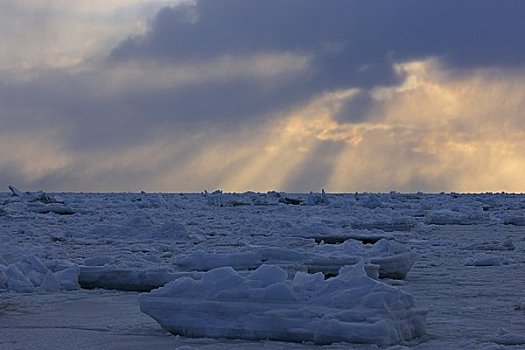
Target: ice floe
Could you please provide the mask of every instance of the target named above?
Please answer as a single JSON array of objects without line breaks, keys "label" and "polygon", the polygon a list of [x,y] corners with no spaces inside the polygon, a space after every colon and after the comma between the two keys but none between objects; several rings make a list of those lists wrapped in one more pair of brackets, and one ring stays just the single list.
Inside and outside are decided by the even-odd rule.
[{"label": "ice floe", "polygon": [[129,267],[114,265],[107,265],[105,266],[80,266],[79,271],[78,282],[82,288],[95,288],[114,289],[128,291],[138,291],[142,292],[147,291],[164,286],[169,282],[177,278],[184,276],[198,276],[198,273],[185,273],[181,272],[177,273],[171,272],[166,268],[143,268]]},{"label": "ice floe", "polygon": [[238,270],[252,270],[266,263],[278,265],[285,268],[290,272],[299,271],[322,272],[326,275],[336,275],[342,266],[353,265],[363,260],[366,262],[366,269],[372,277],[402,279],[406,277],[416,259],[416,254],[400,243],[383,239],[374,244],[364,244],[359,241],[350,239],[341,244],[327,244],[315,245],[308,249],[299,250],[253,245],[228,251],[211,253],[204,251],[198,251],[176,258],[173,263],[178,271],[207,271],[219,267],[230,266]]},{"label": "ice floe", "polygon": [[504,345],[510,346],[517,345],[524,345],[525,343],[525,335],[523,334],[519,334],[515,333],[503,328],[499,328],[501,329],[498,329],[497,334],[495,337],[489,339],[489,341],[499,344]]},{"label": "ice floe", "polygon": [[[26,192],[13,188],[9,193],[0,193],[0,308],[7,298],[14,305],[25,298],[31,303],[39,303],[46,298],[111,295],[115,303],[124,295],[129,302],[136,294],[121,291],[149,291],[190,282],[194,291],[203,286],[211,287],[214,271],[229,271],[240,279],[239,289],[217,288],[214,294],[199,296],[181,307],[183,319],[188,320],[194,310],[219,303],[226,315],[203,314],[202,333],[215,337],[235,335],[221,317],[241,315],[239,309],[254,310],[254,317],[239,320],[248,330],[246,334],[267,334],[278,339],[304,339],[320,343],[342,341],[329,332],[349,326],[344,322],[359,323],[356,329],[372,329],[378,334],[395,323],[385,315],[384,310],[366,306],[386,301],[391,309],[391,294],[372,293],[361,301],[369,314],[361,319],[364,307],[332,307],[329,300],[336,299],[338,285],[350,283],[352,267],[359,263],[368,278],[397,291],[392,294],[407,292],[413,294],[418,306],[429,307],[429,337],[401,344],[394,348],[428,348],[502,349],[523,347],[518,344],[524,309],[523,293],[525,241],[523,235],[525,201],[521,195],[501,194],[425,194],[419,193],[325,194],[329,200],[323,203],[321,193],[246,192],[242,194],[218,192],[205,194],[116,193],[104,194]],[[288,347],[300,349],[317,348],[314,344],[290,344],[218,339],[196,339],[175,338],[175,346],[209,343],[211,349],[224,349],[233,343],[236,349],[266,346],[270,349]],[[269,326],[282,321],[292,331],[282,334]],[[369,342],[386,343],[385,337],[364,332]],[[486,336],[505,326],[509,331],[493,336],[487,348]],[[409,322],[399,317],[395,335]],[[74,211],[74,215],[58,215],[66,206]],[[122,322],[111,318],[102,321],[113,325]],[[347,344],[334,344],[329,348],[344,349]],[[387,327],[376,332],[378,320]],[[149,322],[156,335],[161,334],[155,324]],[[318,316],[333,323],[321,324]],[[80,287],[90,290],[65,292]],[[90,310],[92,318],[97,319],[96,310]],[[3,333],[14,334],[12,330],[2,328]],[[346,341],[362,341],[357,336]],[[136,304],[130,304],[130,309],[137,310]],[[375,344],[363,349],[376,349]]]},{"label": "ice floe", "polygon": [[288,280],[286,271],[275,265],[263,265],[245,277],[230,267],[222,267],[203,273],[201,280],[185,277],[179,278],[163,287],[141,295],[139,301],[141,311],[153,318],[165,329],[172,333],[191,337],[234,338],[257,340],[267,339],[298,342],[308,341],[318,344],[329,344],[335,342],[354,342],[390,345],[425,335],[426,311],[416,308],[413,298],[404,292],[368,277],[361,262],[353,267],[343,267],[337,277],[325,280],[322,274],[296,273],[294,280]]},{"label": "ice floe", "polygon": [[509,264],[510,261],[499,255],[487,253],[478,253],[467,259],[466,265],[477,266],[498,266],[504,264]]},{"label": "ice floe", "polygon": [[33,255],[25,255],[8,253],[4,250],[3,254],[0,250],[0,290],[3,289],[18,292],[54,291],[59,290],[71,290],[79,288],[78,280],[79,272],[79,267],[73,264],[54,270],[52,270],[47,266],[37,257]]}]

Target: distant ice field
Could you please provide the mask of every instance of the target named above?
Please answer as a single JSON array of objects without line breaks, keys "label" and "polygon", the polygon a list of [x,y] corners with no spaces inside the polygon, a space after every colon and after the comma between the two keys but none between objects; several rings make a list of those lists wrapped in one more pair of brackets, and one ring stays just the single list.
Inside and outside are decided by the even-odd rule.
[{"label": "distant ice field", "polygon": [[358,193],[352,194],[267,192],[229,193],[61,193],[27,192],[11,187],[10,192],[0,193],[0,349],[207,349],[525,349],[525,194],[490,194]]}]

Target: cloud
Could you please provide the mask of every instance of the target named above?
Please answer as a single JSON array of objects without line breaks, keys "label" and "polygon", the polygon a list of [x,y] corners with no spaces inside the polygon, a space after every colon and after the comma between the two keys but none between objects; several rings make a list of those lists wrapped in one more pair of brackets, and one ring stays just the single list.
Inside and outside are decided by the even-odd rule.
[{"label": "cloud", "polygon": [[171,129],[174,135],[187,131],[195,132],[202,128],[221,129],[230,129],[240,122],[246,120],[255,121],[250,125],[255,126],[268,111],[289,107],[289,100],[295,91],[280,90],[279,85],[305,73],[309,67],[309,57],[286,52],[259,54],[247,57],[224,56],[196,64],[169,64],[161,65],[148,62],[88,67],[78,70],[45,70],[29,79],[0,81],[0,102],[3,116],[0,120],[0,126],[7,129],[53,127],[61,132],[61,139],[69,148],[83,151],[111,147],[127,147],[139,144],[152,137],[157,129]]},{"label": "cloud", "polygon": [[29,189],[111,191],[128,190],[199,191],[203,189],[308,191],[325,187],[330,191],[449,190],[464,191],[509,190],[524,191],[520,177],[525,167],[522,119],[525,108],[525,50],[520,35],[525,29],[521,16],[525,6],[521,1],[431,1],[371,2],[359,1],[203,0],[162,8],[176,2],[148,0],[88,2],[10,0],[0,3],[1,50],[0,63],[0,186],[14,183]]},{"label": "cloud", "polygon": [[359,91],[348,101],[345,104],[337,113],[335,118],[344,122],[351,123],[356,123],[367,120],[369,118],[373,115],[377,115],[378,112],[374,113],[374,109],[376,102],[368,91]]},{"label": "cloud", "polygon": [[1,130],[0,135],[0,167],[2,175],[1,180],[10,183],[14,183],[23,179],[24,183],[38,182],[41,178],[46,176],[51,173],[59,171],[68,165],[72,160],[69,155],[61,151],[60,143],[52,141],[57,138],[57,133],[50,128],[45,129],[41,128],[37,133],[32,130],[22,131]]},{"label": "cloud", "polygon": [[1,149],[21,149],[16,152],[3,152],[1,164],[13,172],[21,168],[29,186],[43,186],[51,190],[81,189],[102,190],[195,191],[218,188],[233,191],[277,189],[291,191],[315,190],[324,187],[330,191],[501,191],[524,191],[521,179],[525,166],[525,131],[521,125],[525,109],[525,71],[477,70],[468,75],[458,76],[435,61],[429,60],[400,64],[393,68],[406,76],[403,84],[392,87],[379,87],[371,91],[375,110],[382,116],[357,123],[347,123],[338,119],[339,112],[360,93],[356,88],[328,92],[316,97],[304,104],[258,124],[258,128],[243,127],[227,130],[206,127],[188,134],[175,132],[169,128],[156,130],[142,142],[134,141],[123,147],[79,150],[69,148],[56,131],[42,129],[40,137],[27,145],[25,135],[14,135],[10,138],[1,137],[6,143]]},{"label": "cloud", "polygon": [[2,0],[0,4],[0,71],[17,74],[43,68],[64,68],[81,66],[88,60],[101,59],[111,47],[116,45],[123,37],[144,32],[147,27],[147,20],[159,7],[180,3],[180,0],[108,0],[75,1],[61,0]]},{"label": "cloud", "polygon": [[[219,1],[202,0],[159,10],[146,32],[123,41],[108,56],[108,64],[144,66],[144,62],[155,67],[195,67],[190,75],[196,77],[192,83],[186,82],[184,77],[160,73],[172,82],[172,86],[161,91],[146,92],[134,97],[135,108],[149,110],[165,119],[229,124],[271,117],[287,108],[294,108],[328,91],[356,88],[360,91],[341,113],[340,118],[348,123],[365,121],[368,117],[378,118],[370,90],[380,86],[396,86],[404,81],[404,75],[394,69],[396,63],[432,59],[437,59],[450,70],[456,70],[458,75],[479,68],[522,66],[525,61],[525,50],[520,43],[519,33],[525,30],[525,25],[519,14],[520,9],[525,10],[525,4],[516,0],[498,4],[496,12],[492,1],[467,1],[460,4],[451,0],[434,0],[424,2],[409,0],[394,4],[388,1],[374,2],[335,0],[328,3],[310,0],[300,2],[275,0],[261,1],[229,0]],[[255,75],[241,79],[233,71],[243,72],[257,56],[268,67],[274,67],[271,57],[287,57],[286,66],[292,74],[273,75],[274,83]],[[223,66],[215,64],[227,58],[235,60],[235,65]],[[221,79],[200,79],[204,72],[214,71],[213,75]],[[294,57],[297,66],[293,67]]]},{"label": "cloud", "polygon": [[112,53],[114,59],[119,60],[148,58],[175,61],[194,61],[227,54],[250,54],[254,52],[283,51],[293,50],[315,55],[319,74],[317,83],[323,80],[325,84],[367,85],[387,82],[392,79],[391,66],[392,61],[405,61],[436,56],[442,57],[449,65],[463,67],[494,65],[522,64],[525,53],[519,34],[525,29],[521,14],[525,7],[522,1],[510,0],[496,4],[489,0],[474,0],[459,2],[451,0],[435,0],[427,1],[407,0],[395,3],[387,1],[372,2],[349,0],[335,0],[328,3],[314,0],[305,0],[300,2],[273,0],[263,1],[226,0],[222,1],[202,0],[189,5],[163,8],[152,21],[150,29],[143,35],[133,37],[121,43]]},{"label": "cloud", "polygon": [[458,191],[525,191],[519,177],[525,165],[525,158],[521,152],[525,146],[524,140],[525,130],[519,121],[524,119],[525,96],[522,91],[525,86],[525,72],[521,70],[476,70],[467,75],[458,76],[431,60],[401,64],[396,67],[407,75],[404,85],[390,88],[379,88],[374,91],[382,116],[381,120],[356,126],[360,135],[360,142],[345,149],[337,160],[328,186],[335,188],[359,188],[366,183],[371,190],[384,191],[392,189],[406,191],[422,190],[429,191],[453,190]]}]

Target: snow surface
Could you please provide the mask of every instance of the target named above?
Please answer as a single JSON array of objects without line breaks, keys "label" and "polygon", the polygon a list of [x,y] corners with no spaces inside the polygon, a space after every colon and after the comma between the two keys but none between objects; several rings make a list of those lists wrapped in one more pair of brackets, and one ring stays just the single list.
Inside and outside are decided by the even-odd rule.
[{"label": "snow surface", "polygon": [[[244,281],[262,264],[280,265],[289,277],[284,283],[298,300],[306,293],[292,289],[294,276],[319,276],[318,270],[330,278],[317,283],[332,283],[343,278],[338,272],[341,267],[364,261],[367,274],[380,280],[366,279],[411,296],[417,308],[428,309],[425,336],[405,341],[391,349],[522,349],[525,330],[525,235],[524,227],[525,196],[508,194],[461,195],[457,194],[307,194],[259,193],[231,194],[219,192],[202,194],[100,194],[25,192],[16,189],[0,195],[0,349],[142,349],[146,348],[171,349],[175,346],[200,349],[375,349],[389,346],[337,342],[327,345],[293,342],[172,336],[139,310],[138,293],[129,291],[146,291],[182,280],[200,282],[210,268],[232,266]],[[320,300],[310,304],[329,316],[335,311],[324,309]],[[405,273],[384,274],[388,261],[397,273],[406,268]],[[302,317],[306,329],[315,329]],[[264,302],[252,306],[260,311]],[[201,269],[196,263],[210,266]],[[149,293],[139,298],[145,301]],[[112,291],[98,288],[117,288]]]},{"label": "snow surface", "polygon": [[143,294],[139,300],[141,310],[159,322],[163,328],[173,333],[197,337],[211,337],[260,340],[265,339],[326,344],[337,342],[369,343],[381,345],[391,345],[425,335],[425,321],[426,311],[417,309],[411,296],[395,288],[368,277],[362,262],[352,267],[343,267],[337,277],[325,280],[322,273],[312,274],[298,272],[292,281],[288,280],[288,272],[275,265],[262,265],[245,277],[230,267],[217,268],[203,274],[201,279],[180,278],[148,294]]}]

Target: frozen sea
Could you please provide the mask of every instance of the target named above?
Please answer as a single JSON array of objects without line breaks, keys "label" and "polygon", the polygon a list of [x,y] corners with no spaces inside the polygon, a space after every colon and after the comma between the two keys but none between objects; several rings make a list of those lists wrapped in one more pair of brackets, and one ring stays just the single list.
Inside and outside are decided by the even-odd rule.
[{"label": "frozen sea", "polygon": [[[525,349],[525,195],[507,194],[485,194],[361,193],[351,194],[229,193],[177,194],[155,193],[51,193],[14,191],[0,194],[0,349],[281,349]],[[183,322],[182,329],[192,329],[196,323],[191,313],[203,303],[220,300],[235,306],[237,298],[251,301],[257,312],[278,300],[282,308],[302,306],[295,314],[305,326],[300,334],[317,331],[307,325],[316,318],[342,321],[331,300],[316,299],[293,283],[294,276],[323,276],[311,288],[342,278],[342,267],[354,266],[359,262],[365,265],[368,276],[358,277],[372,286],[367,291],[367,304],[382,303],[377,287],[411,301],[402,313],[421,309],[426,313],[425,334],[390,344],[270,340],[285,325],[281,310],[269,310],[275,322],[272,329],[264,328],[259,339],[234,338],[228,324],[215,313],[199,313],[198,321],[206,336],[174,335],[141,310],[140,300],[156,293],[150,290],[166,285],[167,305],[177,307],[177,312],[165,311],[171,321]],[[179,298],[175,285],[184,281],[197,285],[218,269],[234,271],[244,290],[210,284],[214,288],[223,288],[221,298],[215,291],[195,293],[195,302],[172,303],[169,298]],[[370,314],[378,307],[347,303],[355,313],[352,324],[389,320],[387,316]],[[274,274],[256,286],[251,275],[261,265],[279,266],[289,277],[277,281]],[[261,297],[259,292],[268,286],[275,294]],[[317,310],[310,320],[307,310]]]}]

